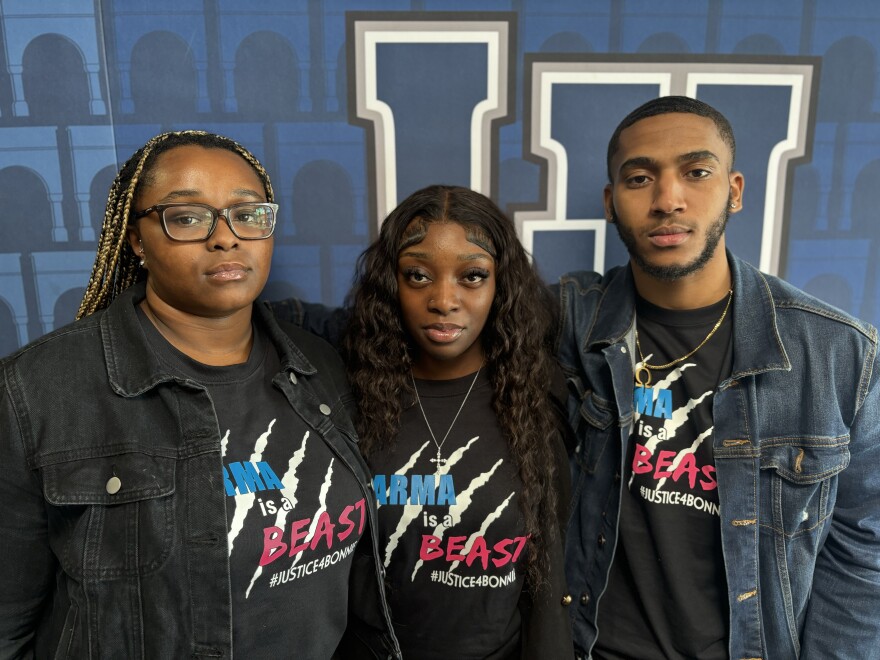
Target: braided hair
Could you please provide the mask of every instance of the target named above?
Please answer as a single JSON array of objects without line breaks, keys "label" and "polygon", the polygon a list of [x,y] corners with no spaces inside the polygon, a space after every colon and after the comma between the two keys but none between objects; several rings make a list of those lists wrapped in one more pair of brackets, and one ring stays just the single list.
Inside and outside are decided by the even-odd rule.
[{"label": "braided hair", "polygon": [[106,307],[122,292],[138,281],[146,278],[146,271],[140,267],[140,260],[132,249],[127,239],[128,226],[133,212],[132,205],[143,183],[148,182],[157,158],[163,153],[177,147],[193,145],[209,149],[223,149],[238,154],[251,165],[263,183],[267,201],[272,202],[274,195],[268,174],[257,158],[241,145],[229,138],[199,130],[186,130],[164,133],[154,137],[132,155],[121,168],[110,188],[95,260],[87,287],[77,315],[80,319]]}]

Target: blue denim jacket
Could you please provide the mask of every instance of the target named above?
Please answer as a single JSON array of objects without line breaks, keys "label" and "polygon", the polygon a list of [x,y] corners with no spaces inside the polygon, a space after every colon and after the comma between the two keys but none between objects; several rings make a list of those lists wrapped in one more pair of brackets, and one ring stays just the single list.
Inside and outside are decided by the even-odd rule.
[{"label": "blue denim jacket", "polygon": [[[877,330],[728,254],[733,280],[733,370],[715,394],[713,442],[717,473],[722,544],[729,594],[729,650],[731,659],[844,658],[880,658],[880,370],[877,363]],[[571,389],[569,416],[579,442],[571,461],[573,506],[566,546],[566,573],[574,598],[572,613],[576,649],[581,656],[588,655],[597,636],[596,619],[615,549],[623,469],[623,452],[633,421],[635,292],[630,267],[615,268],[604,276],[585,272],[563,276],[560,285],[562,316],[557,349]]]},{"label": "blue denim jacket", "polygon": [[[144,285],[137,285],[120,295],[109,308],[35,341],[0,364],[0,537],[3,547],[0,565],[0,658],[230,658],[232,622],[225,494],[218,484],[222,470],[219,428],[210,396],[199,384],[172,376],[153,355],[136,317],[135,306],[144,296]],[[345,406],[352,401],[338,355],[321,340],[297,328],[281,328],[263,306],[256,305],[255,315],[279,350],[282,371],[272,379],[299,416],[320,436],[360,484],[368,507],[369,532],[375,528],[376,513],[368,471],[354,441],[354,429]],[[388,657],[400,655],[391,631],[376,543],[363,559],[373,567],[363,585],[352,585],[351,597],[373,602],[377,635],[384,639]],[[107,485],[113,476],[120,480],[117,491]],[[298,625],[292,612],[291,627]]]}]

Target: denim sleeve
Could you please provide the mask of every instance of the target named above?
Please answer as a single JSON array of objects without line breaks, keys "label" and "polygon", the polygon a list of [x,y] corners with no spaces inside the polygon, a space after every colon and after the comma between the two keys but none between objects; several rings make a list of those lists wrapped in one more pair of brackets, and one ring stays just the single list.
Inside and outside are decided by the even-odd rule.
[{"label": "denim sleeve", "polygon": [[809,604],[803,628],[801,659],[874,657],[880,647],[880,365],[877,360],[877,331],[873,329],[873,346],[867,357],[859,386],[859,397],[862,401],[850,430],[850,463],[839,477],[837,498],[830,530],[817,559]]},{"label": "denim sleeve", "polygon": [[13,403],[11,368],[0,371],[0,463],[3,471],[0,480],[0,538],[5,549],[0,564],[0,658],[32,658],[35,633],[44,606],[49,597],[57,563],[49,546],[47,515],[41,487],[35,471],[28,467],[21,429],[27,426],[26,420],[21,419]]},{"label": "denim sleeve", "polygon": [[350,316],[349,310],[343,307],[335,308],[316,303],[310,303],[294,298],[289,298],[284,300],[269,302],[268,306],[278,320],[292,323],[308,331],[321,337],[338,349]]}]

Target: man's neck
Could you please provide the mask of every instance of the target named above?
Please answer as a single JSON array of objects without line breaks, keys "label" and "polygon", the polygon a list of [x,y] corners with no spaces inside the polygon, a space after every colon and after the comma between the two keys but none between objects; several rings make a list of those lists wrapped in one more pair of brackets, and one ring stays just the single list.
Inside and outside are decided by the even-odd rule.
[{"label": "man's neck", "polygon": [[723,299],[732,287],[731,271],[723,250],[720,259],[713,258],[706,266],[697,272],[677,280],[662,280],[647,274],[631,261],[631,267],[637,292],[644,299],[657,306],[667,309],[680,310],[695,309],[711,305]]}]

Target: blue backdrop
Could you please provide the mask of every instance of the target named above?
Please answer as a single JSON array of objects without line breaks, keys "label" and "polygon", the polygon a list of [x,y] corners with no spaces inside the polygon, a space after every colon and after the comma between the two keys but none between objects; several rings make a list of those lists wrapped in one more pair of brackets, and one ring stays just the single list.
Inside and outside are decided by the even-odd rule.
[{"label": "blue backdrop", "polygon": [[166,129],[202,128],[232,136],[253,150],[270,172],[282,208],[268,297],[295,296],[338,305],[350,285],[354,261],[394,204],[418,187],[435,182],[465,184],[492,196],[515,218],[520,236],[548,280],[574,268],[606,269],[625,260],[625,253],[602,219],[601,191],[605,181],[605,145],[616,122],[635,105],[660,94],[683,93],[710,101],[731,117],[739,143],[737,166],[746,176],[745,210],[730,221],[729,246],[747,260],[875,324],[880,320],[880,270],[875,259],[880,236],[880,127],[877,54],[880,43],[880,4],[872,0],[713,0],[685,3],[678,0],[468,0],[455,1],[231,0],[3,0],[0,4],[0,355],[72,320],[89,274],[108,189],[119,164],[149,137]]}]

